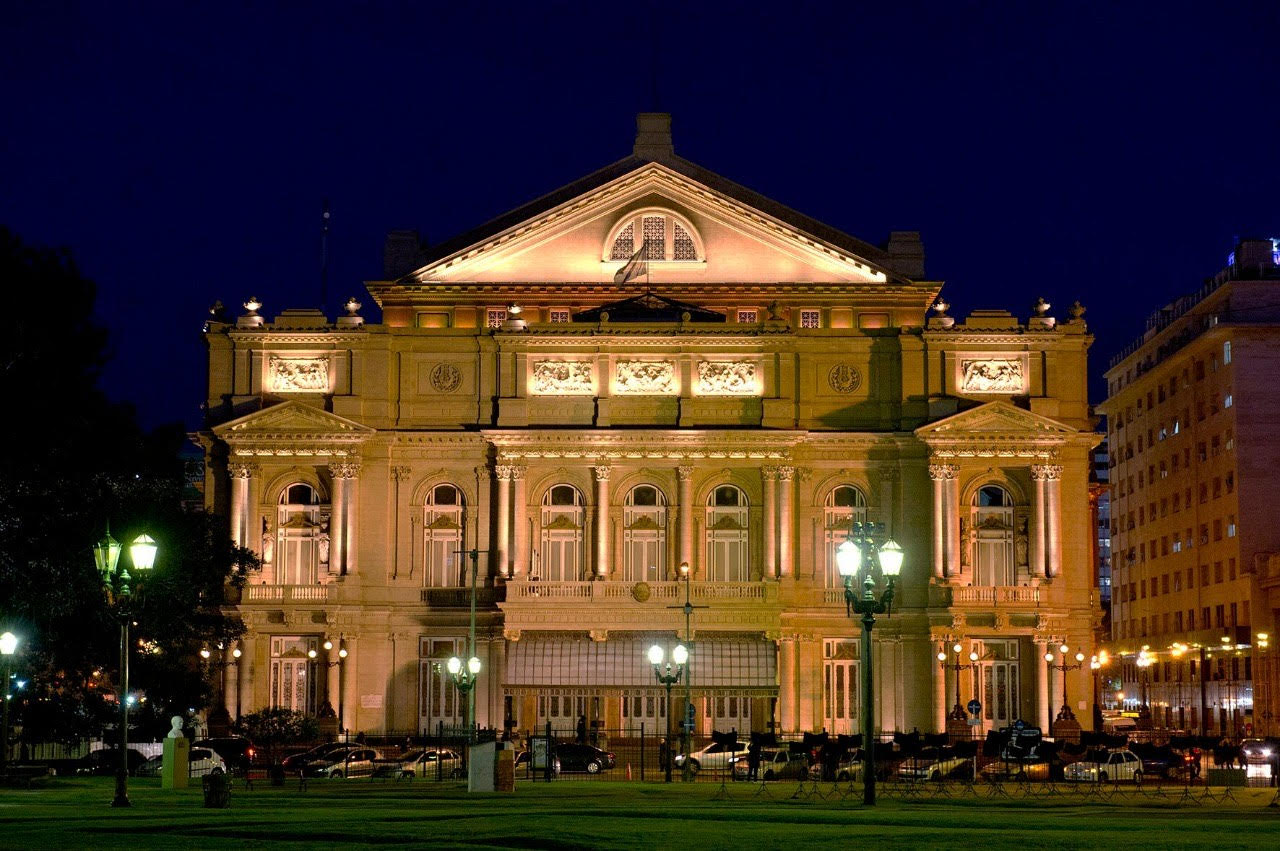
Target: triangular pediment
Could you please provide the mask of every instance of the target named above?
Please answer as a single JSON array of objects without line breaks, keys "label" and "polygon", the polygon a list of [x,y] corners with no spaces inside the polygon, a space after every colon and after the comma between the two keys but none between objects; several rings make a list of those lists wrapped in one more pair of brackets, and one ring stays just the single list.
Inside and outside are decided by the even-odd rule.
[{"label": "triangular pediment", "polygon": [[302,402],[290,400],[246,415],[215,427],[214,434],[228,443],[237,444],[254,442],[341,443],[360,443],[374,434],[376,430]]},{"label": "triangular pediment", "polygon": [[[565,188],[435,250],[426,265],[399,280],[403,284],[479,282],[612,282],[621,263],[608,257],[604,246],[616,226],[631,214],[646,210],[668,210],[694,227],[703,254],[698,261],[650,263],[647,283],[678,283],[714,280],[746,283],[807,282],[878,285],[907,282],[889,270],[879,249],[806,218],[677,157],[668,162],[624,161],[602,171],[600,180]],[[566,190],[577,192],[565,198]]]},{"label": "triangular pediment", "polygon": [[915,434],[927,442],[933,439],[962,438],[968,436],[1002,435],[1064,439],[1077,434],[1077,430],[1052,419],[1017,407],[1005,401],[992,401],[916,429]]}]

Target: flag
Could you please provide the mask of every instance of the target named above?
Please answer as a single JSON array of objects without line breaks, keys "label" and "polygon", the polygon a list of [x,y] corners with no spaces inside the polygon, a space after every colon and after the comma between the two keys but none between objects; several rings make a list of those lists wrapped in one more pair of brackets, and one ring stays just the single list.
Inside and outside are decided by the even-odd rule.
[{"label": "flag", "polygon": [[641,258],[645,256],[647,247],[646,239],[626,264],[615,273],[614,280],[615,285],[621,285],[648,273],[647,261]]}]

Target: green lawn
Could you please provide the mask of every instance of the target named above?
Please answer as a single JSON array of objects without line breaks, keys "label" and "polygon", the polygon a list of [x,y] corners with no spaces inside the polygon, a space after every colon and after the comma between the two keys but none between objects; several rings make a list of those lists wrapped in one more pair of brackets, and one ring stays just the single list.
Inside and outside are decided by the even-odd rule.
[{"label": "green lawn", "polygon": [[731,785],[728,800],[715,800],[716,784],[672,785],[566,781],[548,786],[521,784],[515,795],[469,795],[453,784],[401,783],[364,780],[313,782],[304,793],[293,783],[281,789],[257,783],[252,791],[236,788],[230,810],[205,810],[199,788],[164,793],[153,779],[131,782],[132,809],[110,809],[111,779],[56,780],[37,790],[0,789],[0,846],[7,848],[149,848],[399,846],[494,848],[782,848],[796,849],[818,843],[837,847],[882,841],[909,848],[1070,848],[1211,847],[1216,849],[1280,847],[1280,809],[1267,808],[1272,790],[1237,790],[1239,803],[1177,807],[1160,799],[1085,803],[1078,799],[884,801],[871,811],[854,802],[789,800],[796,784],[771,784],[772,799],[756,799],[754,786]]}]

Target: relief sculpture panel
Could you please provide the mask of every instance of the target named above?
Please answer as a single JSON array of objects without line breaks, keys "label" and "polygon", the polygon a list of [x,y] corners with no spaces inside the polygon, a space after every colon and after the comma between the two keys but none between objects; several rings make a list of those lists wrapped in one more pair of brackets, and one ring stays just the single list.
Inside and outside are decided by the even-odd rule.
[{"label": "relief sculpture panel", "polygon": [[961,362],[960,391],[970,393],[1025,393],[1025,375],[1021,359],[966,359]]},{"label": "relief sculpture panel", "polygon": [[701,395],[757,395],[759,391],[756,363],[750,362],[700,361],[697,365],[698,378],[697,393]]},{"label": "relief sculpture panel", "polygon": [[537,395],[594,395],[594,387],[592,363],[583,361],[547,361],[534,361],[532,369],[530,392]]},{"label": "relief sculpture panel", "polygon": [[672,395],[678,392],[675,377],[675,364],[671,361],[621,361],[616,364],[614,392],[620,394]]},{"label": "relief sculpture panel", "polygon": [[271,355],[268,359],[267,379],[269,391],[279,393],[302,392],[329,392],[329,359],[324,357],[283,357]]}]

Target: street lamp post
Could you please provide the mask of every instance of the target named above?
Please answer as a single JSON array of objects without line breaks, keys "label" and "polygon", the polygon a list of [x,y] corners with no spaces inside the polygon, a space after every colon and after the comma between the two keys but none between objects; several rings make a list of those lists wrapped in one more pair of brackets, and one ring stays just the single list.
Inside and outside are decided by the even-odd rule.
[{"label": "street lamp post", "polygon": [[955,662],[947,663],[947,655],[945,651],[941,651],[936,655],[942,669],[954,671],[955,687],[955,704],[949,716],[950,720],[961,721],[967,721],[967,715],[961,703],[961,693],[960,672],[975,668],[980,655],[975,651],[968,653],[969,663],[965,664],[961,662],[962,645],[958,642],[953,645],[952,649],[955,655]]},{"label": "street lamp post", "polygon": [[1148,702],[1147,681],[1147,672],[1153,660],[1148,650],[1144,647],[1138,654],[1135,663],[1138,670],[1138,677],[1140,689],[1140,712],[1141,720],[1146,724],[1146,729],[1150,729],[1150,711]]},{"label": "street lamp post", "polygon": [[1045,652],[1044,657],[1050,668],[1059,671],[1062,679],[1062,693],[1063,705],[1056,718],[1057,721],[1075,721],[1075,716],[1069,705],[1067,673],[1071,671],[1083,668],[1084,656],[1082,652],[1076,652],[1074,664],[1068,662],[1069,646],[1065,643],[1059,646],[1060,660],[1058,664],[1053,664],[1053,653]]},{"label": "street lamp post", "polygon": [[1095,732],[1100,732],[1104,725],[1100,696],[1100,688],[1101,670],[1109,661],[1109,655],[1105,649],[1092,656],[1090,662],[1090,668],[1093,674],[1093,728]]},{"label": "street lamp post", "polygon": [[[120,701],[121,711],[120,766],[117,772],[113,807],[129,807],[128,788],[129,632],[131,614],[130,607],[133,591],[130,586],[131,576],[120,560],[122,545],[109,535],[109,530],[93,548],[95,563],[109,598],[115,605],[120,622]],[[153,568],[158,547],[153,539],[145,533],[136,537],[129,548],[134,569],[142,575]]]},{"label": "street lamp post", "polygon": [[682,562],[678,568],[685,585],[685,600],[682,606],[672,606],[667,608],[678,608],[683,611],[685,619],[685,632],[686,662],[684,667],[685,695],[684,705],[686,714],[681,719],[681,751],[684,757],[682,764],[682,782],[690,782],[693,777],[693,770],[689,759],[693,724],[691,688],[692,678],[692,665],[689,659],[689,650],[693,645],[691,626],[691,619],[694,609],[707,606],[696,606],[691,603],[691,569],[688,562]]},{"label": "street lamp post", "polygon": [[[681,680],[688,658],[687,649],[680,643],[672,650],[672,661],[664,663],[664,649],[655,643],[648,651],[648,658],[653,667],[656,680],[666,688],[666,710],[667,723],[666,738],[667,744],[664,765],[665,782],[672,783],[672,756],[670,752],[672,707],[672,687]],[[685,763],[687,764],[689,760],[686,752]]]},{"label": "street lamp post", "polygon": [[[891,613],[895,582],[903,563],[903,551],[897,543],[889,539],[877,547],[873,537],[878,530],[876,524],[854,521],[846,539],[837,547],[836,558],[839,572],[844,579],[845,597],[847,614],[852,618],[856,615],[861,616],[861,638],[864,754],[864,804],[875,805],[875,770],[874,759],[875,733],[873,697],[874,689],[872,650],[872,634],[876,614]],[[873,572],[876,560],[887,583],[879,598],[876,597]],[[861,571],[863,577],[861,596],[854,590],[854,576]]]},{"label": "street lamp post", "polygon": [[464,666],[463,661],[457,656],[451,657],[447,662],[447,670],[455,686],[466,702],[467,712],[466,718],[468,742],[474,742],[474,688],[481,669],[481,662],[476,656],[471,655]]},{"label": "street lamp post", "polygon": [[[336,718],[339,733],[344,732],[343,720],[344,710],[344,663],[349,654],[344,645],[344,639],[340,637],[339,642],[339,648],[336,660],[329,655],[333,652],[334,645],[331,639],[326,639],[322,645],[327,654],[324,662],[317,661],[319,655],[315,649],[308,650],[308,657],[314,665],[322,665],[326,668],[338,667],[339,682],[338,687]],[[332,711],[332,694],[327,702]]]},{"label": "street lamp post", "polygon": [[0,776],[7,772],[9,749],[9,709],[12,698],[11,680],[12,676],[12,658],[16,651],[19,642],[17,637],[11,632],[6,631],[0,637],[0,654],[3,658],[4,666],[1,698],[3,698],[2,721],[0,725]]}]

